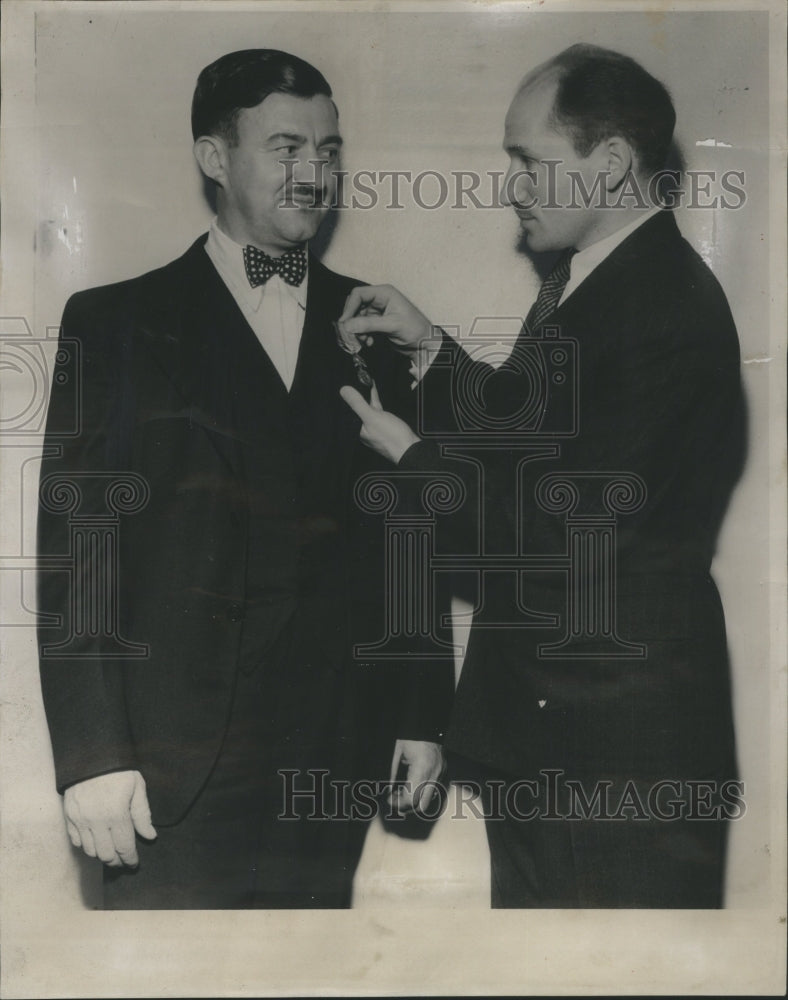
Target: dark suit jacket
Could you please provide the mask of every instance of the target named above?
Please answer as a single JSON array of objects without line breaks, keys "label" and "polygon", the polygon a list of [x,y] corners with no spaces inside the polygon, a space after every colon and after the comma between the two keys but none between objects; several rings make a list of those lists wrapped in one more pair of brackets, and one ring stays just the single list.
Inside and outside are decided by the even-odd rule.
[{"label": "dark suit jacket", "polygon": [[[358,664],[351,657],[353,644],[380,638],[383,619],[383,526],[361,515],[351,499],[356,476],[372,468],[370,454],[358,441],[359,421],[337,394],[342,384],[357,384],[351,360],[337,346],[331,325],[355,283],[310,258],[306,315],[294,385],[289,400],[279,377],[205,252],[203,236],[178,260],[136,279],[74,295],[65,308],[61,337],[78,341],[81,353],[80,434],[66,436],[74,418],[74,388],[54,377],[41,482],[56,474],[135,472],[146,481],[150,495],[145,508],[119,520],[116,590],[122,638],[150,647],[145,659],[112,658],[99,635],[73,636],[68,658],[44,654],[41,661],[42,689],[55,759],[58,789],[107,771],[138,768],[146,779],[155,821],[165,825],[181,818],[208,776],[227,724],[244,629],[251,486],[244,460],[249,438],[266,464],[273,498],[281,478],[301,489],[303,509],[290,518],[285,494],[272,501],[283,506],[282,534],[270,533],[271,555],[287,580],[257,617],[264,648],[280,662],[297,726],[293,741],[329,732],[357,757],[364,777],[384,777],[394,738],[440,739],[452,690],[451,664]],[[42,564],[39,579],[39,610],[61,616],[63,628],[41,628],[41,644],[58,643],[72,628],[68,574]],[[68,517],[45,504],[39,514],[39,555],[68,555]],[[105,484],[81,477],[82,514],[103,508]]]},{"label": "dark suit jacket", "polygon": [[[485,460],[488,551],[512,552],[515,525],[521,530],[522,550],[528,556],[566,552],[566,514],[545,512],[535,500],[537,481],[547,473],[635,473],[645,485],[647,496],[639,510],[618,516],[615,539],[618,635],[647,649],[644,659],[549,659],[538,654],[538,645],[561,640],[567,621],[567,578],[561,570],[526,572],[523,598],[528,608],[561,616],[559,628],[484,627],[518,612],[512,578],[488,578],[483,609],[476,615],[446,746],[467,757],[518,775],[555,767],[582,776],[731,778],[735,772],[729,677],[723,611],[709,572],[720,522],[741,466],[745,441],[737,335],[725,297],[714,276],[682,237],[670,212],[662,212],[630,234],[544,322],[576,342],[576,433],[560,439],[547,432],[572,425],[572,393],[552,385],[531,437],[532,443],[561,443],[559,456],[525,463],[518,501],[506,448]],[[447,405],[475,364],[447,337],[442,363],[435,362],[421,384],[424,418],[433,431],[457,429],[457,409]],[[478,541],[477,477],[470,464],[439,455],[437,446],[426,439],[406,452],[401,465],[410,469],[449,468],[465,478],[470,500],[444,527],[456,551],[475,551]],[[523,331],[509,361],[495,372],[475,369],[487,410],[497,418],[516,411],[528,393],[528,351],[545,352]],[[602,510],[592,479],[589,495],[580,497],[586,513]]]}]

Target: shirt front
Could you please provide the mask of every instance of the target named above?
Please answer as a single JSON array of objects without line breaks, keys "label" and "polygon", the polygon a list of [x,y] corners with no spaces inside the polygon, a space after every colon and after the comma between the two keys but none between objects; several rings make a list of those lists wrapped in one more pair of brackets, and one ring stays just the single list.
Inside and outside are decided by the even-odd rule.
[{"label": "shirt front", "polygon": [[299,286],[291,286],[276,273],[262,285],[252,288],[247,278],[243,255],[243,246],[233,240],[219,228],[218,220],[214,219],[211,224],[205,250],[288,390],[292,388],[305,316],[308,272]]}]

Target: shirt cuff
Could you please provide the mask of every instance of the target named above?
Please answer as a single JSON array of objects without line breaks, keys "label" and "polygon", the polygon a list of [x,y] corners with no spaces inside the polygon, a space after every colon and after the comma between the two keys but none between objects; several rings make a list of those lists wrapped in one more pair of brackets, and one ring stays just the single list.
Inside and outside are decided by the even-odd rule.
[{"label": "shirt cuff", "polygon": [[410,387],[412,391],[421,381],[439,352],[442,344],[442,339],[438,338],[422,342],[418,351],[410,361],[409,371],[412,381]]}]

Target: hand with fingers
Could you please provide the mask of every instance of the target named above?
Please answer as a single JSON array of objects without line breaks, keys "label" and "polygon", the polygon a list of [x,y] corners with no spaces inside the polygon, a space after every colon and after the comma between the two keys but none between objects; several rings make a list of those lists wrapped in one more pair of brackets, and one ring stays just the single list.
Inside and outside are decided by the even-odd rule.
[{"label": "hand with fingers", "polygon": [[340,390],[341,397],[362,420],[360,438],[362,442],[392,463],[397,464],[404,453],[413,444],[420,440],[407,423],[393,414],[383,409],[375,385],[372,385],[369,404],[357,390],[349,386],[343,386]]},{"label": "hand with fingers", "polygon": [[[436,791],[437,782],[445,768],[445,760],[442,748],[439,744],[427,741],[397,740],[393,754],[390,780],[394,786],[388,800],[400,813],[413,812],[427,812],[430,803]],[[402,765],[407,769],[404,783],[395,781]]]},{"label": "hand with fingers", "polygon": [[73,845],[83,850],[88,856],[97,858],[111,867],[136,867],[139,863],[134,831],[146,839],[155,839],[158,834],[152,824],[144,779],[139,771],[128,770],[109,773],[85,780],[65,789],[63,804],[68,834]]},{"label": "hand with fingers", "polygon": [[346,340],[355,338],[362,343],[368,343],[370,337],[377,335],[385,336],[395,348],[406,354],[415,354],[433,335],[432,323],[409,300],[396,289],[388,285],[360,286],[353,289],[347,299],[343,312],[338,321],[339,330]]}]

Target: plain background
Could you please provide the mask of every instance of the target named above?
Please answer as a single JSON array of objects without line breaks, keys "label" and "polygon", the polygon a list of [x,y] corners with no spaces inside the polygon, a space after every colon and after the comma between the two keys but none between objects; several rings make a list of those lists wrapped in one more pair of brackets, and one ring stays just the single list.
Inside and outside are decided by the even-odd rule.
[{"label": "plain background", "polygon": [[[673,962],[655,966],[645,985],[693,966],[699,977],[681,991],[696,989],[720,969],[710,957],[739,916],[777,913],[782,865],[782,802],[769,806],[783,761],[781,741],[773,739],[783,708],[769,652],[785,611],[771,597],[770,496],[775,439],[768,421],[774,394],[770,267],[774,268],[774,202],[770,200],[769,14],[763,10],[654,12],[503,5],[440,10],[289,4],[165,6],[164,4],[20,4],[37,10],[33,27],[28,16],[16,54],[35,83],[35,93],[18,94],[27,115],[4,112],[5,135],[26,149],[24,177],[7,168],[3,181],[27,181],[21,201],[3,207],[33,283],[32,292],[16,295],[7,283],[14,266],[4,237],[4,316],[24,317],[37,338],[56,325],[69,293],[141,273],[178,256],[208,225],[211,215],[192,156],[188,113],[196,75],[205,64],[233,49],[262,46],[290,50],[318,66],[332,85],[345,141],[344,170],[503,172],[503,116],[519,80],[529,68],[579,40],[629,53],[669,86],[678,112],[677,146],[688,170],[744,171],[747,201],[740,209],[679,210],[678,225],[718,276],[729,298],[740,335],[751,426],[749,462],[726,519],[714,571],[725,605],[733,667],[740,767],[745,784],[746,816],[733,825],[726,914],[713,915],[719,933],[687,914],[639,915],[635,924],[669,935],[684,926]],[[6,606],[3,680],[2,921],[4,976],[20,996],[107,988],[118,994],[201,995],[274,989],[294,944],[279,949],[280,972],[249,950],[249,932],[265,927],[268,947],[285,926],[267,914],[221,914],[199,923],[199,915],[149,915],[145,923],[85,911],[78,888],[81,870],[65,838],[39,693],[30,611],[34,603],[33,573],[23,568],[33,553],[38,439],[6,436],[2,457],[7,518],[2,551]],[[535,296],[538,280],[529,261],[516,251],[517,221],[509,209],[419,208],[403,186],[403,209],[348,210],[334,215],[324,261],[337,271],[400,287],[435,322],[467,332],[478,317],[522,317]],[[437,968],[413,969],[409,932],[421,946],[418,921],[451,932],[456,971],[477,938],[476,927],[531,927],[526,915],[486,914],[486,850],[481,821],[444,817],[427,843],[406,842],[373,829],[357,887],[358,911],[332,920],[332,934],[348,932],[346,945],[356,961],[372,939],[365,972],[338,966],[345,993],[392,982],[405,992],[427,991]],[[626,983],[577,953],[579,975],[554,966],[554,990],[574,991],[599,980],[618,990]],[[297,963],[285,981],[294,993],[319,990],[333,981],[330,967]],[[59,986],[56,955],[81,955],[92,934],[105,943],[73,968],[80,987]],[[201,936],[214,944],[229,933],[241,957],[227,967],[210,947],[187,960]],[[592,935],[600,923],[591,914],[555,915],[556,936],[573,954],[562,929],[568,920]],[[514,982],[521,993],[553,982],[535,959]],[[325,943],[326,917],[298,916],[304,943]],[[497,961],[476,992],[508,982],[513,969]],[[166,973],[155,963],[166,941],[177,962]],[[386,937],[375,914],[406,923]],[[435,200],[437,188],[424,181],[423,199]],[[360,921],[364,936],[353,938],[348,921]],[[453,987],[474,989],[470,972]],[[5,331],[22,329],[5,318]]]}]

